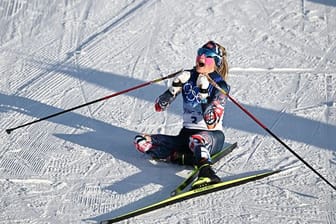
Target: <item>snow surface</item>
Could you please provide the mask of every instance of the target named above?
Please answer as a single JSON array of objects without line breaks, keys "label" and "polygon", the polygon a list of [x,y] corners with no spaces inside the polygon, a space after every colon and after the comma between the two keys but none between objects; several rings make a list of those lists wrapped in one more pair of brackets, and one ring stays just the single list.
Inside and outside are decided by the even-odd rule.
[{"label": "snow surface", "polygon": [[[19,129],[8,135],[5,130],[149,81],[184,68],[193,67],[197,49],[210,38],[226,46],[229,55],[231,94],[319,172],[336,186],[336,0],[213,0],[209,1],[189,0],[180,1],[158,0],[65,0],[0,0],[0,122],[2,129],[0,133],[0,223],[79,223],[102,220],[165,198],[190,170],[185,167],[162,163],[154,164],[135,150],[132,143],[133,137],[137,132],[176,134],[181,127],[181,99],[174,103],[167,113],[154,113],[153,105],[154,98],[166,89],[171,80],[155,84]],[[229,102],[226,109],[225,126],[226,142],[239,142],[239,148],[215,165],[218,175],[227,178],[250,172],[267,169],[290,168],[284,172],[259,181],[186,201],[125,221],[128,223],[336,223],[336,192],[233,104]]]}]

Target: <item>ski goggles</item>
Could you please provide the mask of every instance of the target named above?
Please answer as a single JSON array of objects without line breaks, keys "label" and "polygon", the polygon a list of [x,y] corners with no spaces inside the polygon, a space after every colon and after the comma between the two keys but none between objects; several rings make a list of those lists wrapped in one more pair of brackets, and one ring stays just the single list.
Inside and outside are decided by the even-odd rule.
[{"label": "ski goggles", "polygon": [[221,64],[221,60],[222,62],[221,56],[216,53],[212,50],[207,48],[200,48],[199,50],[198,48],[197,55],[200,56],[204,55],[208,58],[213,58],[215,61],[216,66],[218,66],[218,68]]}]

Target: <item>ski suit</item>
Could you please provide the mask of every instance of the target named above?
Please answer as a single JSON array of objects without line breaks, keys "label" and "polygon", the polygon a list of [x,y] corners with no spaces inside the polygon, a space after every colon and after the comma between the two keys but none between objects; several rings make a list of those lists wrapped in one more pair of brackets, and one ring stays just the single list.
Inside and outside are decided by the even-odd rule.
[{"label": "ski suit", "polygon": [[[205,102],[199,98],[200,90],[196,83],[199,74],[194,69],[183,72],[190,72],[190,77],[188,81],[182,84],[182,90],[181,92],[183,100],[183,127],[178,135],[172,136],[173,135],[154,134],[150,136],[152,145],[151,149],[146,152],[154,158],[161,159],[174,159],[174,155],[177,153],[182,154],[193,154],[194,162],[197,165],[198,161],[206,159],[210,162],[210,156],[215,153],[221,150],[223,146],[225,138],[223,131],[222,123],[224,114],[224,109],[227,96],[211,85],[207,88],[208,96]],[[214,72],[208,75],[222,88],[228,93],[230,88],[218,73]],[[158,99],[165,98],[170,103],[180,94],[172,95],[168,90],[161,94]],[[211,124],[211,129],[208,128]]]}]

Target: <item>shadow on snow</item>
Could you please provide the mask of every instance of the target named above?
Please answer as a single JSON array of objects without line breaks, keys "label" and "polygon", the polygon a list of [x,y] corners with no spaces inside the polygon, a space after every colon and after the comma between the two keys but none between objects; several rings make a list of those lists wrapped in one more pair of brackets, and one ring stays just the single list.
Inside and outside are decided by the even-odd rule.
[{"label": "shadow on snow", "polygon": [[[123,179],[106,188],[106,190],[118,192],[123,195],[147,185],[154,184],[161,186],[160,190],[146,197],[126,205],[113,211],[113,214],[118,215],[129,210],[133,207],[140,207],[148,203],[153,202],[163,197],[166,193],[171,191],[174,187],[182,178],[177,176],[176,172],[180,171],[183,167],[170,164],[168,169],[162,169],[162,166],[168,166],[164,163],[155,166],[146,159],[138,159],[142,156],[137,151],[133,149],[132,141],[123,141],[126,139],[132,139],[136,133],[123,128],[114,126],[99,120],[93,119],[70,111],[69,113],[49,120],[51,122],[75,128],[80,128],[87,127],[93,130],[82,134],[53,134],[56,136],[67,141],[86,147],[93,148],[110,154],[119,161],[123,161],[127,163],[136,166],[139,171],[130,175]],[[1,104],[0,108],[0,112],[15,111],[33,117],[42,117],[54,113],[60,112],[61,109],[22,97],[5,95],[0,93]],[[96,218],[100,219],[110,217],[111,211],[106,214]],[[149,178],[148,173],[155,176],[160,178]],[[44,115],[43,113],[49,113]]]},{"label": "shadow on snow", "polygon": [[[277,135],[281,138],[287,139],[299,142],[330,150],[335,150],[336,140],[332,136],[336,136],[336,126],[305,118],[284,112],[242,104],[243,106],[260,120],[264,124]],[[138,85],[145,82],[140,80],[121,75],[113,74],[105,72],[94,70],[87,68],[83,69],[79,68],[74,68],[70,66],[66,67],[63,66],[56,71],[103,87],[108,89],[112,89],[118,91]],[[266,132],[260,127],[235,105],[230,102],[227,105],[224,122],[225,128],[231,128],[257,134],[265,134]],[[146,87],[125,94],[151,102],[154,102],[156,97],[166,89],[163,85],[153,84]],[[181,107],[178,102],[174,102],[168,110],[168,112],[180,115]],[[108,99],[112,100],[116,99]]]},{"label": "shadow on snow", "polygon": [[[53,134],[56,136],[67,141],[83,146],[106,152],[110,154],[117,159],[136,166],[140,171],[135,174],[129,176],[107,188],[107,190],[115,191],[124,194],[140,188],[149,184],[157,184],[164,187],[160,191],[145,197],[107,213],[90,219],[101,220],[111,216],[116,216],[130,210],[135,207],[140,207],[166,197],[167,192],[170,192],[181,179],[176,174],[177,170],[184,169],[177,166],[169,165],[170,169],[159,169],[165,165],[154,166],[145,159],[139,159],[139,154],[133,149],[132,140],[135,132],[119,127],[73,112],[68,113],[51,119],[48,121],[75,128],[87,127],[92,130],[81,134]],[[335,145],[336,127],[331,125],[286,113],[263,108],[244,105],[248,110],[258,117],[281,138],[284,138],[312,145],[326,149],[333,150]],[[59,66],[56,71],[100,86],[111,90],[118,91],[143,83],[143,81],[121,75],[108,73],[87,68],[76,68],[69,66],[60,68]],[[15,111],[32,117],[39,118],[62,111],[61,109],[19,96],[10,96],[0,93],[1,104],[0,107],[0,112]],[[264,130],[262,129],[241,111],[231,103],[228,102],[225,121],[225,127],[258,134],[265,134]],[[163,86],[155,84],[142,89],[127,93],[128,95],[145,100],[150,102],[154,102],[156,95],[165,90]],[[179,105],[172,105],[169,112],[179,114]],[[148,172],[152,175],[158,174],[156,178],[148,178]]]},{"label": "shadow on snow", "polygon": [[320,4],[328,5],[329,6],[334,6],[335,8],[336,4],[336,1],[334,0],[307,0],[313,2]]}]

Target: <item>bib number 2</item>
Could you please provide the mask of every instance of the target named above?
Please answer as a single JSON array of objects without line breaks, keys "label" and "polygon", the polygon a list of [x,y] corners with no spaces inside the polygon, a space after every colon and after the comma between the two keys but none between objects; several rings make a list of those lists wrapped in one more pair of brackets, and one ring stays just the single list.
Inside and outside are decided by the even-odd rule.
[{"label": "bib number 2", "polygon": [[195,116],[191,116],[191,121],[193,124],[197,124],[197,117]]}]

